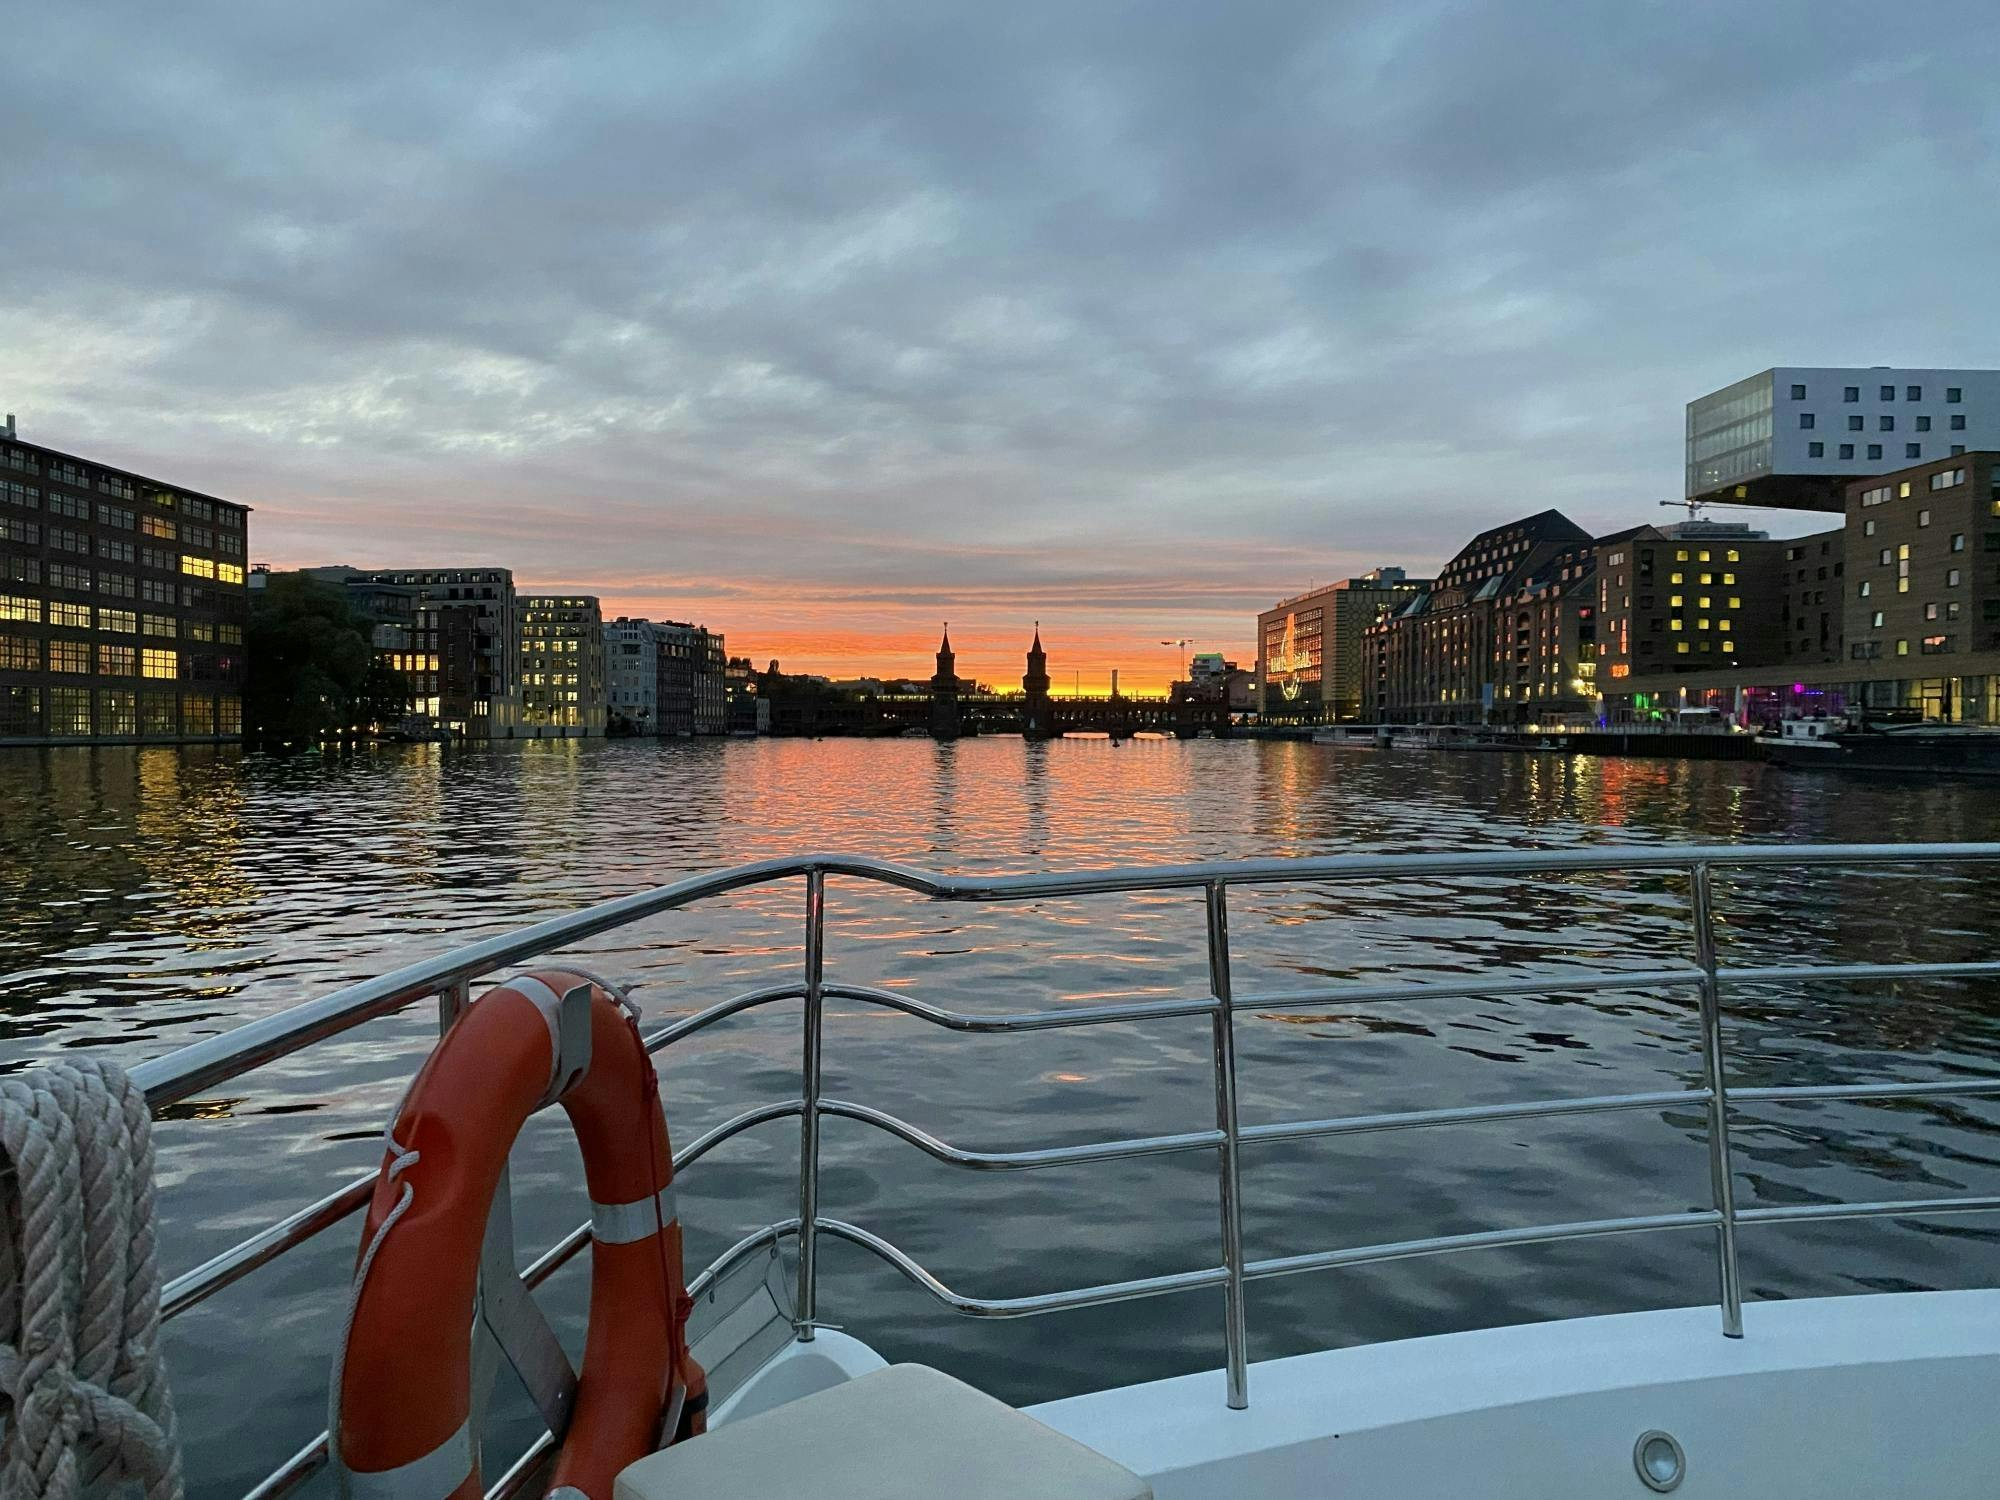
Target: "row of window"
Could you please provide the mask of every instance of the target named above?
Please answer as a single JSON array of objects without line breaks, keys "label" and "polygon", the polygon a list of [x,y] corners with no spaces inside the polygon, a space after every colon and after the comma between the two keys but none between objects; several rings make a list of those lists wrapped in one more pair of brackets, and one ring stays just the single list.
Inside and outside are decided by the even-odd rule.
[{"label": "row of window", "polygon": [[127,689],[53,688],[0,686],[0,738],[42,737],[73,738],[103,738],[153,736],[239,736],[242,732],[241,704],[237,697]]},{"label": "row of window", "polygon": [[111,634],[141,634],[241,646],[244,628],[239,624],[194,620],[181,621],[175,617],[108,607],[99,607],[63,601],[44,602],[29,596],[0,595],[0,620],[83,630],[95,629]]},{"label": "row of window", "polygon": [[[1850,443],[1840,443],[1838,447],[1837,457],[1842,460],[1853,460],[1856,456],[1857,445]],[[1884,456],[1883,445],[1878,443],[1865,444],[1865,457],[1869,460],[1881,460]],[[1825,458],[1827,444],[1822,441],[1815,441],[1808,444],[1808,457]],[[1911,442],[1904,445],[1906,459],[1919,460],[1923,457],[1921,443]],[[1966,445],[1959,443],[1950,445],[1949,456],[1959,456],[1965,453]]]},{"label": "row of window", "polygon": [[[1850,649],[1850,659],[1863,661],[1878,660],[1883,656],[1883,643],[1880,639],[1852,642]],[[1926,655],[1947,654],[1954,650],[1954,637],[1947,634],[1922,637],[1919,643],[1920,654]],[[1911,654],[1908,638],[1899,638],[1894,643],[1894,656],[1905,657]]]},{"label": "row of window", "polygon": [[[95,669],[97,675],[176,680],[181,674],[181,653],[171,649],[147,648],[55,638],[45,642],[35,637],[0,635],[0,669],[15,671],[46,671],[57,674],[87,675]],[[219,669],[230,670],[226,661]]]},{"label": "row of window", "polygon": [[[95,473],[78,464],[65,460],[51,460],[47,467],[47,477],[56,482],[129,500],[139,498],[132,480],[103,470]],[[214,521],[231,530],[242,530],[245,512],[234,507],[191,496],[181,496],[167,490],[150,490],[143,497],[159,507],[178,511],[197,520]],[[21,448],[0,444],[0,467],[31,474],[44,472],[31,453]]]},{"label": "row of window", "polygon": [[[220,551],[228,555],[242,556],[244,544],[242,536],[226,531],[218,534],[208,526],[177,523],[171,518],[149,514],[142,517],[127,508],[99,502],[93,507],[98,525],[119,530],[140,529],[144,534],[163,540],[178,540],[187,545]],[[47,511],[61,518],[89,521],[94,512],[91,500],[51,491],[47,497]],[[38,510],[43,508],[44,493],[35,486],[9,480],[0,482],[0,502],[20,508]]]},{"label": "row of window", "polygon": [[[1884,402],[1894,402],[1897,398],[1898,386],[1891,384],[1881,384],[1878,389],[1879,399]],[[1910,384],[1904,387],[1905,401],[1916,402],[1923,400],[1923,387],[1919,384]],[[1843,390],[1843,402],[1855,403],[1860,401],[1862,388],[1858,386],[1845,386]],[[1962,402],[1962,387],[1946,387],[1945,400],[1949,405]],[[1805,384],[1795,383],[1791,385],[1791,400],[1800,401],[1807,399],[1807,388]]]},{"label": "row of window", "polygon": [[[1878,416],[1878,431],[1891,432],[1896,431],[1896,419],[1894,415],[1885,414]],[[1811,412],[1799,413],[1799,429],[1813,431],[1816,427],[1816,414]],[[1855,433],[1865,430],[1865,418],[1857,413],[1847,418],[1847,429]],[[1927,432],[1932,430],[1932,418],[1927,415],[1917,415],[1914,420],[1914,431]],[[1966,417],[1962,414],[1952,414],[1949,419],[1949,431],[1966,431]]]}]

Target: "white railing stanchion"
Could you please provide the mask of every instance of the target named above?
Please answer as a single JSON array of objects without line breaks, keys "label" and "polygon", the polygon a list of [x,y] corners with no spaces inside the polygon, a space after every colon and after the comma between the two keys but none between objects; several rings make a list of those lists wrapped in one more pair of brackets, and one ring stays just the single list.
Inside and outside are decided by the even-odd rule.
[{"label": "white railing stanchion", "polygon": [[1702,1057],[1707,1093],[1707,1134],[1713,1207],[1719,1216],[1717,1227],[1717,1256],[1723,1332],[1729,1338],[1743,1337],[1740,1271],[1736,1233],[1737,1227],[1719,996],[1720,986],[1715,938],[1710,866],[1704,862],[1690,866],[1691,913],[1694,926],[1697,963],[1704,973],[1699,992]]},{"label": "white railing stanchion", "polygon": [[1240,1139],[1226,889],[1223,881],[1210,882],[1205,891],[1208,964],[1211,990],[1219,1006],[1212,1019],[1216,1099],[1216,1125],[1224,1137],[1218,1148],[1218,1178],[1224,1265],[1227,1275],[1224,1286],[1227,1405],[1237,1411],[1247,1407],[1247,1324],[1245,1303],[1240,1164]]},{"label": "white railing stanchion", "polygon": [[815,867],[808,872],[805,927],[799,1207],[799,1231],[795,1325],[800,1342],[812,1341],[815,1336],[817,1269],[816,1265],[820,1122],[821,1060],[823,1021],[824,905],[824,872]]}]

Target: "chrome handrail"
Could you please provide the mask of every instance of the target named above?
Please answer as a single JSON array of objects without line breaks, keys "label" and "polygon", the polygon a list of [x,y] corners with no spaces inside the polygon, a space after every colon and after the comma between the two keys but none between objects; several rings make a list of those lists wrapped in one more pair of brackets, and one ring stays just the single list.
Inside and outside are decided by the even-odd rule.
[{"label": "chrome handrail", "polygon": [[[1018,1317],[1218,1286],[1223,1289],[1226,1401],[1237,1409],[1249,1400],[1245,1285],[1253,1280],[1463,1251],[1681,1228],[1714,1229],[1723,1334],[1742,1336],[1737,1227],[1746,1224],[2000,1210],[2000,1196],[1737,1208],[1729,1131],[1733,1105],[2000,1094],[2000,1078],[1972,1074],[1924,1082],[1729,1088],[1720,999],[1725,986],[1799,981],[2000,978],[2000,961],[1722,967],[1716,955],[1711,871],[1721,868],[2000,862],[2000,843],[1783,846],[1652,846],[1323,857],[1004,876],[953,876],[847,855],[804,855],[706,873],[529,926],[368,980],[138,1066],[134,1073],[156,1113],[215,1085],[428,997],[436,997],[441,1029],[470,1003],[473,981],[634,922],[734,891],[802,877],[806,888],[802,980],[752,988],[649,1033],[644,1044],[657,1052],[730,1017],[774,1003],[802,1000],[801,1096],[750,1108],[717,1125],[674,1156],[679,1171],[746,1129],[796,1117],[802,1135],[798,1215],[747,1235],[689,1283],[702,1290],[744,1258],[788,1238],[797,1239],[796,1337],[810,1341],[817,1325],[818,1240],[827,1235],[870,1251],[946,1305],[974,1317]],[[1713,1202],[1706,1209],[1477,1231],[1245,1261],[1242,1245],[1242,1145],[1508,1119],[1681,1107],[1701,1107]],[[1702,1087],[1242,1125],[1238,1117],[1234,1027],[1238,1014],[1309,1014],[1317,1008],[1414,1000],[1685,988],[1697,991]],[[819,1212],[819,1122],[830,1115],[872,1125],[948,1164],[975,1170],[1021,1170],[1215,1149],[1222,1265],[1003,1299],[974,1298],[947,1287],[905,1251],[866,1229]],[[1523,976],[1339,984],[1236,995],[1226,914],[1228,887],[1400,878],[1553,875],[1594,871],[1679,873],[1689,879],[1694,964],[1634,970],[1559,970]],[[953,1145],[886,1111],[821,1095],[824,1011],[827,1000],[881,1006],[954,1032],[994,1034],[1200,1016],[1211,1021],[1215,1099],[1214,1128],[1051,1148],[989,1152]],[[944,901],[1008,902],[1162,890],[1200,890],[1205,909],[1208,994],[994,1015],[956,1012],[893,990],[825,979],[827,878],[861,879]],[[173,1318],[361,1208],[372,1192],[373,1176],[354,1180],[167,1283],[162,1317]],[[255,1500],[282,1495],[326,1462],[324,1433],[254,1488]],[[520,1274],[527,1287],[540,1285],[590,1241],[587,1222],[567,1233]],[[553,1446],[546,1434],[492,1488],[495,1498],[523,1489]]]}]

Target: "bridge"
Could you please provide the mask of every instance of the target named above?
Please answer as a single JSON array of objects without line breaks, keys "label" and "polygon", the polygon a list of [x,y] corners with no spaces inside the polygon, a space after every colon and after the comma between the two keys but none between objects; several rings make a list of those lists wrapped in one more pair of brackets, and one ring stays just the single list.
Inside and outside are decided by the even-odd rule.
[{"label": "bridge", "polygon": [[864,732],[883,734],[922,731],[941,741],[969,735],[1017,733],[1030,740],[1045,740],[1070,734],[1101,733],[1120,740],[1144,732],[1192,738],[1204,732],[1220,737],[1230,734],[1231,720],[1225,693],[1199,690],[1191,683],[1177,682],[1166,697],[1132,697],[1121,694],[1057,696],[1051,692],[1046,654],[1036,627],[1019,693],[980,693],[957,675],[947,626],[927,692],[877,696],[872,702],[872,722],[864,722]]}]

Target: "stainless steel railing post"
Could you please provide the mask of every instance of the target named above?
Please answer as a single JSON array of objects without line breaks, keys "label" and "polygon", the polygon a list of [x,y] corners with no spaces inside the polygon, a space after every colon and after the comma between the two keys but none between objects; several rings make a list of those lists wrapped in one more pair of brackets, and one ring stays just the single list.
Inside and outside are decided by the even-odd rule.
[{"label": "stainless steel railing post", "polygon": [[1698,991],[1704,1076],[1708,1096],[1707,1115],[1712,1203],[1719,1216],[1717,1227],[1717,1252],[1723,1331],[1728,1338],[1743,1337],[1740,1272],[1736,1234],[1737,1225],[1720,1011],[1718,970],[1709,864],[1698,863],[1690,867],[1692,917],[1695,930],[1696,958],[1703,975]]},{"label": "stainless steel railing post", "polygon": [[1247,1347],[1239,1149],[1240,1141],[1226,891],[1223,881],[1212,881],[1206,888],[1207,948],[1211,990],[1219,1005],[1212,1019],[1216,1099],[1216,1123],[1224,1138],[1217,1150],[1220,1212],[1225,1275],[1224,1290],[1227,1406],[1238,1411],[1247,1407]]},{"label": "stainless steel railing post", "polygon": [[815,867],[808,872],[805,928],[799,1203],[799,1231],[795,1325],[799,1341],[812,1341],[815,1336],[817,1223],[819,1159],[824,937],[824,871]]},{"label": "stainless steel railing post", "polygon": [[461,979],[440,989],[437,995],[439,1034],[443,1035],[468,1006],[470,986],[469,980]]}]

